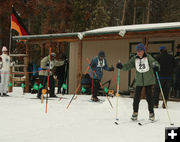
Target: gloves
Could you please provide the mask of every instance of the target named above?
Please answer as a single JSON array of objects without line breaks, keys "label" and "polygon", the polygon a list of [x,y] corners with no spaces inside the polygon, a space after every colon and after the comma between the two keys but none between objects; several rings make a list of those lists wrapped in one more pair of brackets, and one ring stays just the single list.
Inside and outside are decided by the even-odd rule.
[{"label": "gloves", "polygon": [[67,60],[66,58],[64,61],[64,64],[68,64],[69,62],[68,58]]},{"label": "gloves", "polygon": [[158,72],[159,71],[159,67],[154,63],[153,64],[153,68],[154,72]]},{"label": "gloves", "polygon": [[56,74],[55,76],[54,74],[53,77],[56,81],[57,77]]},{"label": "gloves", "polygon": [[113,66],[109,68],[109,71],[114,71],[114,67]]},{"label": "gloves", "polygon": [[122,63],[120,62],[118,62],[116,66],[118,69],[122,69],[123,67]]},{"label": "gloves", "polygon": [[159,71],[159,67],[155,65],[153,68],[154,72],[158,72]]}]

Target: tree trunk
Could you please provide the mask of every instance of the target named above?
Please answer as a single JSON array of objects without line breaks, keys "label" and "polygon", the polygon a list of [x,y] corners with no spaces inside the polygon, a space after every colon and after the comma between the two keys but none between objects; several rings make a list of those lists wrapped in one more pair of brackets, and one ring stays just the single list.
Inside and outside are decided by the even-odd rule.
[{"label": "tree trunk", "polygon": [[134,0],[134,13],[133,20],[133,24],[136,24],[136,0]]},{"label": "tree trunk", "polygon": [[124,21],[125,17],[126,9],[126,4],[127,0],[124,0],[123,11],[121,22],[121,25],[123,25],[125,20]]},{"label": "tree trunk", "polygon": [[151,0],[148,0],[147,12],[146,19],[146,23],[149,23],[150,15],[150,6]]}]

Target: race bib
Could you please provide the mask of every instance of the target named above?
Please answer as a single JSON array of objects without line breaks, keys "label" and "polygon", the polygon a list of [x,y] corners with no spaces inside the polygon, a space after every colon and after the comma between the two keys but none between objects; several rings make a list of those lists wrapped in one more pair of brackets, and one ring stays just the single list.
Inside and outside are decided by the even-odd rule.
[{"label": "race bib", "polygon": [[135,62],[135,66],[137,71],[141,73],[143,73],[149,71],[149,65],[147,57],[140,59],[136,59]]},{"label": "race bib", "polygon": [[105,62],[103,58],[103,60],[99,60],[98,58],[98,62],[97,67],[99,67],[103,68],[105,66]]}]

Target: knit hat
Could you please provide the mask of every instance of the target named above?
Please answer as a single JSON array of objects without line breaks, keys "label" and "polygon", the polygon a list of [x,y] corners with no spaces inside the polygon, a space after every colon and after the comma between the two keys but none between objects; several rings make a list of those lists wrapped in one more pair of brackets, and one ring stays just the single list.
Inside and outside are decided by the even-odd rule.
[{"label": "knit hat", "polygon": [[144,44],[140,43],[136,46],[136,51],[141,51],[141,50],[145,51],[145,47]]},{"label": "knit hat", "polygon": [[105,55],[104,51],[100,51],[98,54],[99,57],[103,57],[104,59]]},{"label": "knit hat", "polygon": [[2,51],[3,52],[7,51],[7,50],[6,46],[3,46]]}]

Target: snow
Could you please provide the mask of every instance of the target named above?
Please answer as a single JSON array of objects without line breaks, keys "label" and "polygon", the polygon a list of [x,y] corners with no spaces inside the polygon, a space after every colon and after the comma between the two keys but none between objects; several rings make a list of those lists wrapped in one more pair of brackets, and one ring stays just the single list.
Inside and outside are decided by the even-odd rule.
[{"label": "snow", "polygon": [[136,31],[151,30],[167,29],[179,28],[178,29],[180,28],[180,22],[171,22],[167,23],[161,23],[145,24],[138,24],[132,25],[118,26],[108,27],[100,28],[84,32],[85,35],[91,33],[91,34],[94,33],[94,34],[98,33],[113,32],[127,31],[131,32],[129,31]]},{"label": "snow", "polygon": [[[89,101],[90,97],[89,95],[79,95],[75,101],[74,99],[68,110],[66,107],[69,102],[72,95],[65,95],[61,101],[57,98],[50,98],[48,102],[48,114],[45,113],[45,101],[42,105],[39,99],[35,99],[37,94],[28,94],[22,95],[22,88],[14,88],[13,93],[10,93],[10,97],[0,97],[0,142],[70,142],[114,142],[118,141],[125,142],[131,142],[135,141],[142,142],[163,142],[165,139],[165,128],[170,127],[168,118],[166,110],[161,108],[161,106],[155,110],[156,119],[160,119],[158,122],[142,126],[138,126],[137,122],[132,122],[130,119],[132,112],[132,98],[119,97],[118,102],[119,100],[118,111],[119,125],[115,125],[116,98],[109,98],[115,108],[112,109],[106,97],[99,97],[105,102],[99,103],[91,102]],[[173,126],[180,126],[180,120],[179,122],[180,112],[180,102],[168,102],[168,110],[173,123],[176,124]],[[141,99],[139,110],[139,119],[148,119],[147,101]],[[160,101],[160,106],[162,103]]]}]

